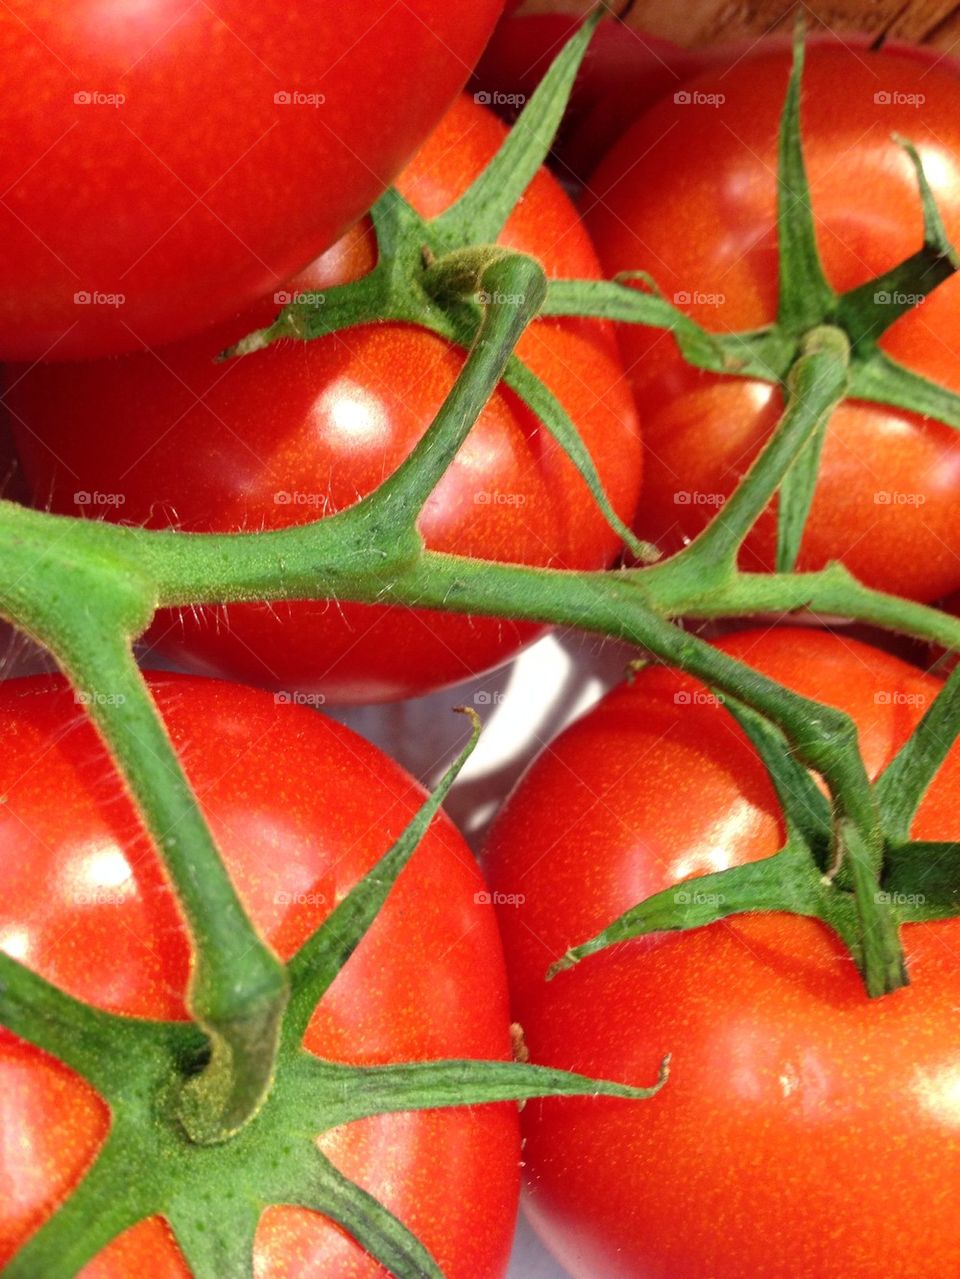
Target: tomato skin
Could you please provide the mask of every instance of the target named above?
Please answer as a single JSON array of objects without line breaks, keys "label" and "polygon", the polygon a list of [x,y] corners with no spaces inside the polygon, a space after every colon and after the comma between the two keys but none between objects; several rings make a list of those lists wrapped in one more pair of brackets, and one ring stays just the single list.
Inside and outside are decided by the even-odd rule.
[{"label": "tomato skin", "polygon": [[[0,684],[0,795],[0,946],[74,995],[101,1007],[132,1015],[183,1019],[189,952],[173,896],[95,735],[61,679],[37,678]],[[357,735],[320,715],[238,686],[174,675],[155,675],[151,686],[236,883],[257,927],[281,957],[288,958],[396,838],[422,800],[422,791],[400,768]],[[307,1032],[306,1047],[328,1059],[365,1064],[471,1056],[506,1059],[510,1054],[505,974],[493,911],[476,899],[484,885],[471,854],[450,822],[442,817],[431,828],[371,930],[321,1003]],[[505,1273],[515,1219],[519,1153],[516,1108],[508,1105],[371,1119],[322,1136],[321,1147],[340,1168],[379,1196],[418,1233],[449,1274],[477,1279]],[[0,1265],[78,1178],[105,1134],[107,1109],[84,1081],[8,1032],[0,1031],[0,1080],[5,1138],[0,1153]],[[329,1276],[371,1279],[382,1272],[354,1243],[317,1215],[276,1207],[261,1221],[255,1261],[258,1279]],[[123,1279],[132,1274],[180,1278],[188,1273],[164,1223],[154,1220],[131,1230],[83,1270],[84,1279]]]},{"label": "tomato skin", "polygon": [[[531,1105],[523,1113],[529,1213],[546,1242],[577,1279],[601,1274],[619,1279],[793,1279],[867,1279],[878,1274],[926,1279],[960,1270],[954,1208],[960,1185],[960,1113],[955,1086],[960,1056],[951,1028],[960,991],[960,922],[953,920],[903,929],[912,986],[882,1000],[870,1001],[848,955],[822,924],[782,914],[739,917],[693,932],[637,940],[594,956],[545,984],[545,967],[645,897],[695,875],[772,855],[784,839],[778,804],[759,759],[731,718],[693,679],[652,667],[615,692],[553,743],[521,782],[493,827],[486,860],[493,892],[521,903],[499,907],[516,1014],[535,1060],[619,1079],[651,1078],[665,1053],[672,1053],[671,1078],[656,1099],[640,1108]],[[857,721],[871,776],[892,757],[941,685],[899,659],[842,636],[802,629],[740,632],[717,646],[800,692],[847,710]],[[957,839],[960,752],[955,748],[922,804],[912,832],[921,839]]]},{"label": "tomato skin", "polygon": [[[350,505],[374,488],[410,452],[442,403],[463,364],[464,354],[429,332],[394,323],[356,329],[305,344],[286,343],[224,366],[211,362],[218,351],[273,317],[278,305],[269,299],[258,310],[193,342],[100,364],[50,365],[9,370],[7,394],[24,463],[37,503],[59,511],[197,531],[271,528],[308,521]],[[502,663],[540,631],[526,624],[328,602],[231,606],[226,613],[160,617],[153,633],[165,652],[194,669],[271,687],[307,689],[337,701],[373,701],[417,695]],[[428,546],[478,557],[582,568],[604,568],[619,545],[566,456],[513,393],[502,389],[492,399],[419,521]],[[629,521],[638,497],[642,456],[636,419],[612,327],[591,321],[541,320],[530,327],[517,349],[566,406],[591,453],[616,509]],[[478,174],[502,141],[505,129],[487,110],[462,97],[400,180],[401,191],[426,215],[438,214]],[[538,175],[510,222],[503,243],[538,256],[552,276],[597,277],[597,261],[571,203],[546,172]],[[357,228],[289,288],[318,292],[368,271],[375,261],[369,238]],[[114,496],[115,504],[77,503],[76,493]]]},{"label": "tomato skin", "polygon": [[[789,53],[773,52],[690,83],[688,95],[722,95],[720,106],[662,101],[631,128],[596,172],[585,200],[586,218],[608,272],[648,267],[665,293],[711,330],[758,327],[775,319],[777,282],[775,223],[776,130],[789,72]],[[960,236],[960,82],[909,59],[822,47],[811,48],[805,73],[802,122],[819,246],[829,281],[841,291],[859,285],[918,250],[922,235],[920,202],[911,164],[889,137],[894,130],[916,141],[950,235]],[[895,410],[847,401],[831,417],[819,481],[800,556],[800,568],[814,570],[838,558],[868,585],[928,602],[960,587],[960,437],[950,428]],[[638,529],[671,553],[709,524],[767,438],[782,408],[780,392],[768,385],[708,375],[685,368],[672,342],[661,334],[624,325],[621,335],[644,428],[647,463]],[[960,282],[952,278],[882,336],[881,347],[897,361],[956,392],[960,387],[956,319]],[[768,570],[774,562],[775,516],[771,506],[747,541],[743,567]],[[844,83],[844,110],[837,110],[836,86]],[[896,98],[921,94],[920,108]],[[885,104],[873,100],[882,91],[895,100]]]},{"label": "tomato skin", "polygon": [[[373,203],[436,123],[466,79],[502,8],[502,0],[474,0],[458,7],[436,0],[394,5],[388,0],[272,0],[253,6],[242,0],[147,0],[132,7],[123,0],[14,0],[0,13],[0,56],[7,71],[0,109],[8,144],[0,161],[0,270],[6,286],[0,312],[0,358],[73,358],[107,354],[175,340],[229,317],[287,279],[329,245]],[[310,174],[309,190],[295,175]]]}]

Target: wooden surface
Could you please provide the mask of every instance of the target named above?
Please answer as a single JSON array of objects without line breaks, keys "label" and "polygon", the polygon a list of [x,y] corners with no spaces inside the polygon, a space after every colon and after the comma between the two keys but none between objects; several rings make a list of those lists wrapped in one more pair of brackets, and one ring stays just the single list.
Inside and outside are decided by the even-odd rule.
[{"label": "wooden surface", "polygon": [[[817,0],[800,5],[777,0],[636,0],[628,21],[631,25],[690,47],[758,35],[771,30],[789,29],[796,9],[801,8],[812,26],[818,24],[839,31],[857,30],[881,37],[933,44],[945,50],[954,47],[960,54],[960,5],[939,0]],[[580,13],[591,8],[594,0],[527,0],[523,12],[559,10]]]}]

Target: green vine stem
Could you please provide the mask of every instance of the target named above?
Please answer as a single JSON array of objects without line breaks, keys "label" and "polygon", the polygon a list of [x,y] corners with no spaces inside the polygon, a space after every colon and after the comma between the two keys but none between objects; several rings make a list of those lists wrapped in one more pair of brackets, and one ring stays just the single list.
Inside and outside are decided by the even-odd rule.
[{"label": "green vine stem", "polygon": [[260,1106],[270,1084],[281,1019],[288,995],[285,971],[255,931],[232,884],[132,652],[131,642],[152,616],[155,595],[147,578],[99,553],[74,555],[63,543],[28,536],[14,538],[0,558],[0,597],[5,611],[55,656],[115,759],[167,869],[190,932],[194,958],[187,1003],[192,1016],[210,1037],[210,1059],[204,1070],[186,1084],[182,1098],[182,1121],[197,1141],[224,1141]]}]

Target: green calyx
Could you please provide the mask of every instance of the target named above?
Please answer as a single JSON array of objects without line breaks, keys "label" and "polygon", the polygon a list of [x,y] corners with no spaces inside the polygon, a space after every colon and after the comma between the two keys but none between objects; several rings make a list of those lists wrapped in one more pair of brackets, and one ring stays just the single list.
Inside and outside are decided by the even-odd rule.
[{"label": "green calyx", "polygon": [[24,1244],[4,1272],[13,1279],[69,1279],[124,1230],[151,1215],[165,1217],[196,1279],[239,1279],[253,1274],[254,1237],[263,1208],[272,1204],[306,1207],[336,1222],[398,1279],[443,1278],[435,1260],[396,1216],[336,1170],[318,1148],[317,1138],[326,1131],[373,1115],[555,1096],[608,1096],[639,1100],[652,1096],[666,1081],[667,1062],[651,1088],[633,1088],[559,1071],[501,1061],[433,1061],[360,1068],[321,1060],[305,1051],[301,1042],[314,1011],[377,917],[401,871],[407,865],[478,738],[479,723],[473,714],[471,741],[393,847],[340,904],[283,970],[291,995],[282,1017],[270,1083],[255,1114],[238,1130],[214,1143],[188,1131],[182,1100],[192,1081],[203,1080],[211,1046],[199,1025],[138,1020],[97,1011],[65,995],[13,959],[0,954],[0,1019],[15,1033],[56,1056],[90,1081],[111,1107],[110,1132],[89,1171],[60,1209]]},{"label": "green calyx", "polygon": [[859,967],[870,995],[882,995],[906,983],[907,976],[895,933],[901,924],[948,918],[960,914],[960,845],[910,841],[909,829],[918,806],[960,731],[960,668],[955,669],[912,736],[863,796],[875,812],[877,840],[863,841],[862,825],[845,817],[840,820],[783,735],[744,704],[726,697],[726,707],[753,743],[771,777],[783,811],[786,841],[775,856],[693,879],[656,894],[625,913],[595,937],[573,948],[548,971],[551,978],[606,947],[654,932],[700,927],[743,913],[778,911],[818,918],[841,937]]}]

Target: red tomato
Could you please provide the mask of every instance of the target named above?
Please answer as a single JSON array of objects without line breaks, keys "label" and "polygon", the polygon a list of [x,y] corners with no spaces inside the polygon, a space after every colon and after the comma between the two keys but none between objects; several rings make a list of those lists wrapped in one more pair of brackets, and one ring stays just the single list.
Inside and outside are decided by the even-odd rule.
[{"label": "red tomato", "polygon": [[[8,397],[26,470],[38,502],[61,511],[198,531],[280,526],[308,521],[351,504],[373,489],[405,458],[432,420],[463,364],[463,353],[429,332],[396,324],[356,329],[306,344],[287,343],[224,366],[211,363],[215,353],[274,315],[277,304],[266,300],[260,309],[195,341],[109,363],[41,366],[11,371]],[[342,702],[406,697],[451,683],[505,661],[538,631],[512,622],[324,602],[234,606],[225,614],[167,616],[154,631],[167,651],[192,667],[270,686],[310,688]],[[511,391],[495,394],[420,520],[430,547],[484,558],[600,569],[612,559],[619,545],[566,456]],[[564,403],[591,453],[616,509],[629,521],[635,509],[642,457],[633,407],[611,327],[601,322],[537,321],[520,341],[519,353]],[[401,178],[401,190],[426,215],[438,213],[476,176],[504,138],[504,128],[490,113],[463,97]],[[553,178],[542,172],[511,219],[503,243],[538,256],[551,276],[598,276],[596,257],[570,202]],[[374,264],[370,239],[358,228],[291,287],[317,291],[362,274]]]},{"label": "red tomato", "polygon": [[[774,320],[777,286],[775,207],[776,130],[789,72],[789,53],[774,52],[689,84],[684,101],[662,101],[629,131],[596,173],[586,200],[587,219],[608,273],[645,267],[668,295],[711,330],[722,331],[760,326]],[[859,285],[917,250],[922,238],[921,209],[912,165],[890,138],[895,130],[917,143],[949,232],[960,239],[960,83],[911,60],[820,46],[811,50],[805,76],[802,121],[819,246],[829,281],[841,291]],[[913,414],[849,401],[834,412],[826,439],[821,474],[800,555],[800,568],[815,569],[838,557],[867,584],[925,601],[960,587],[960,437],[954,430]],[[758,452],[783,408],[779,390],[767,384],[707,375],[685,367],[670,338],[624,325],[622,336],[645,432],[647,465],[638,528],[668,552],[680,547],[710,521]],[[953,278],[882,337],[882,349],[915,371],[960,392],[959,280]],[[747,541],[743,567],[768,569],[774,561],[775,517],[771,507]],[[837,85],[843,85],[843,110],[837,109]]]},{"label": "red tomato", "polygon": [[[0,795],[0,946],[55,983],[96,1006],[130,1015],[182,1019],[190,953],[174,898],[101,747],[62,679],[30,679],[0,684]],[[398,766],[350,730],[309,711],[235,685],[165,675],[151,677],[152,687],[234,879],[257,926],[282,958],[288,958],[398,836],[421,801],[422,792]],[[375,924],[317,1009],[305,1039],[309,1050],[330,1060],[368,1064],[453,1057],[509,1057],[508,1015],[502,958],[492,911],[476,899],[483,885],[468,848],[446,817],[434,823]],[[519,1159],[516,1108],[505,1105],[370,1119],[323,1135],[319,1144],[338,1167],[381,1199],[422,1238],[447,1274],[480,1279],[504,1273],[514,1227]],[[81,1078],[9,1033],[0,1030],[0,1095],[3,1099],[4,1142],[0,1146],[0,1262],[6,1260],[78,1180],[105,1135],[107,1107]],[[310,1211],[267,1208],[257,1236],[255,1270],[262,1277],[373,1276],[383,1271],[337,1228]],[[175,1278],[189,1274],[166,1225],[155,1219],[128,1232],[82,1271],[84,1279]]]},{"label": "red tomato", "polygon": [[[686,878],[772,855],[785,837],[778,804],[760,759],[727,712],[696,681],[665,669],[647,668],[554,742],[523,779],[492,830],[488,859],[518,1016],[535,1060],[614,1078],[637,1078],[668,1052],[674,1055],[668,1085],[642,1113],[617,1104],[599,1111],[541,1103],[525,1107],[523,1119],[530,1214],[549,1246],[578,1279],[796,1279],[873,1279],[878,1273],[925,1279],[960,1273],[956,1204],[960,1188],[960,1049],[952,1029],[960,993],[960,921],[907,926],[904,939],[913,985],[889,998],[869,1000],[847,952],[819,922],[782,914],[742,916],[696,931],[636,940],[600,953],[545,985],[544,970],[569,947],[595,934],[635,903]],[[718,646],[788,686],[851,713],[859,726],[867,769],[874,776],[904,741],[941,684],[889,655],[842,636],[784,628],[731,635]],[[913,828],[918,839],[958,839],[960,752],[955,749],[923,802]]]},{"label": "red tomato", "polygon": [[0,9],[0,54],[6,74],[0,104],[6,142],[0,162],[0,270],[6,287],[0,313],[0,357],[67,359],[139,348],[192,334],[235,313],[300,269],[371,205],[434,125],[470,72],[502,7],[502,0],[477,0],[456,7],[443,0],[354,0],[347,5],[331,0],[206,0],[11,0]]}]

